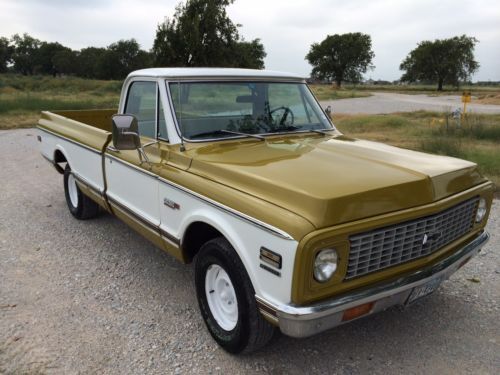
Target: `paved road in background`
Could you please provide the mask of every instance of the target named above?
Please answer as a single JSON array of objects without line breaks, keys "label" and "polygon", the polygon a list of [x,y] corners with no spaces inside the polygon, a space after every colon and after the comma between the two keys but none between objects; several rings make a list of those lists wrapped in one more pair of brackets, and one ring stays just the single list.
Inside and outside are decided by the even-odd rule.
[{"label": "paved road in background", "polygon": [[311,338],[300,340],[279,336],[262,352],[240,357],[229,355],[219,348],[210,337],[199,314],[193,282],[192,266],[180,264],[110,215],[104,214],[94,220],[78,221],[71,216],[66,207],[61,176],[38,154],[35,129],[0,131],[0,373],[123,374],[252,374],[256,373],[293,374],[497,374],[500,367],[500,203],[496,201],[488,227],[493,236],[488,246],[430,297],[404,310],[394,308],[366,319],[357,321]]},{"label": "paved road in background", "polygon": [[[423,110],[443,112],[450,112],[458,108],[463,108],[461,101],[461,97],[456,95],[430,96],[422,94],[414,95],[391,93],[373,92],[372,96],[363,98],[344,99],[332,101],[322,101],[321,103],[324,107],[331,105],[333,109],[333,113],[363,114],[382,114],[398,112],[410,112],[419,110]],[[500,113],[500,105],[487,105],[470,103],[467,105],[468,111],[473,113],[496,114]]]}]

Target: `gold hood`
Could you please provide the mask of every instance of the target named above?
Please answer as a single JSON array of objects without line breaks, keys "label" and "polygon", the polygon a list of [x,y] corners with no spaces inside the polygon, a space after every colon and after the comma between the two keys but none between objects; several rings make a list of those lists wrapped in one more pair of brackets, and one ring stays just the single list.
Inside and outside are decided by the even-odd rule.
[{"label": "gold hood", "polygon": [[476,164],[455,158],[427,154],[398,148],[378,143],[353,139],[343,136],[301,135],[303,136],[270,137],[263,141],[251,140],[216,142],[190,150],[192,161],[190,168],[191,172],[254,196],[286,209],[305,218],[318,229],[368,217],[427,204],[467,189],[486,180],[478,173]]}]

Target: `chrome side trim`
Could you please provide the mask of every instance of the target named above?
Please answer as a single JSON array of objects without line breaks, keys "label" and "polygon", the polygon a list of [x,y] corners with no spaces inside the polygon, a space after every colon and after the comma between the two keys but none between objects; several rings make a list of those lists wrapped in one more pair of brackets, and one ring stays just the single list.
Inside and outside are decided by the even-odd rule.
[{"label": "chrome side trim", "polygon": [[59,134],[51,131],[47,129],[37,126],[37,129],[44,132],[48,133],[54,136],[58,137],[78,146],[85,148],[90,151],[98,154],[102,154],[102,152],[89,146],[79,142],[66,137]]},{"label": "chrome side trim", "polygon": [[275,305],[258,296],[256,298],[260,311],[265,310],[268,315],[271,309],[277,317],[281,331],[286,334],[295,337],[307,337],[345,323],[342,319],[342,314],[347,309],[367,303],[376,302],[371,313],[382,311],[389,307],[397,305],[404,305],[413,289],[433,280],[443,281],[449,277],[471,258],[478,254],[481,249],[488,241],[490,236],[487,232],[482,232],[479,236],[472,240],[450,256],[436,263],[391,281],[360,290],[353,291],[332,299],[307,306],[299,306],[291,304]]},{"label": "chrome side trim", "polygon": [[[140,168],[135,165],[131,163],[121,159],[113,155],[106,153],[104,154],[105,158],[109,158],[126,166],[137,171],[156,179],[159,177],[155,174],[151,172],[144,169]],[[109,145],[108,148],[109,150]]]},{"label": "chrome side trim", "polygon": [[155,231],[159,234],[159,225],[150,221],[150,220],[137,213],[115,199],[109,196],[107,196],[108,199],[110,203],[111,204],[116,206],[129,215],[142,223],[146,226]]},{"label": "chrome side trim", "polygon": [[117,206],[121,210],[134,219],[140,222],[147,227],[153,231],[156,232],[166,240],[173,245],[180,248],[181,241],[176,237],[163,229],[158,225],[152,222],[146,218],[134,211],[124,205],[116,200],[108,196],[108,201],[109,199],[110,204]]},{"label": "chrome side trim", "polygon": [[41,154],[44,159],[54,166],[55,166],[56,162],[55,164],[54,160],[51,159],[42,153],[43,154]]},{"label": "chrome side trim", "polygon": [[90,189],[97,193],[98,194],[103,197],[104,195],[104,190],[96,186],[85,178],[76,172],[73,171],[71,172],[77,180],[85,185]]},{"label": "chrome side trim", "polygon": [[229,207],[202,195],[188,189],[182,186],[158,176],[159,180],[164,183],[188,194],[189,194],[198,199],[230,214],[246,221],[278,236],[285,239],[290,240],[294,238],[287,233],[275,227]]},{"label": "chrome side trim", "polygon": [[181,247],[181,243],[180,239],[179,239],[160,227],[159,230],[160,230],[160,234],[164,237],[165,240],[174,245],[177,247]]},{"label": "chrome side trim", "polygon": [[160,181],[168,185],[192,196],[219,209],[259,227],[280,237],[291,241],[294,238],[287,233],[275,227],[229,207],[222,204],[202,195],[161,177],[153,173],[138,167],[128,162],[106,153],[105,156],[125,165],[128,167],[136,170]]}]

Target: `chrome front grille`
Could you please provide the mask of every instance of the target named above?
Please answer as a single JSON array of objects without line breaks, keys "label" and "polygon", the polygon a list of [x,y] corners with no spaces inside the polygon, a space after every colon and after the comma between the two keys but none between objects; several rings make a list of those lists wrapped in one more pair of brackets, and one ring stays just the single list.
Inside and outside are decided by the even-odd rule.
[{"label": "chrome front grille", "polygon": [[469,232],[473,227],[479,198],[475,197],[436,214],[421,218],[350,236],[350,251],[346,279],[350,279],[413,260],[433,253]]}]

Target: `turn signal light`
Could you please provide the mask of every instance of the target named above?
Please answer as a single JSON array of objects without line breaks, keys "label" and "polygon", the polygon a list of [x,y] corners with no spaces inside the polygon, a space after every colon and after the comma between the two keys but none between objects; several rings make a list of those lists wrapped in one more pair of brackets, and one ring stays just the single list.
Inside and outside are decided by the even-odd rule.
[{"label": "turn signal light", "polygon": [[373,307],[375,302],[371,302],[369,303],[363,304],[349,309],[344,311],[342,319],[342,321],[347,321],[352,320],[367,314],[370,313]]}]

